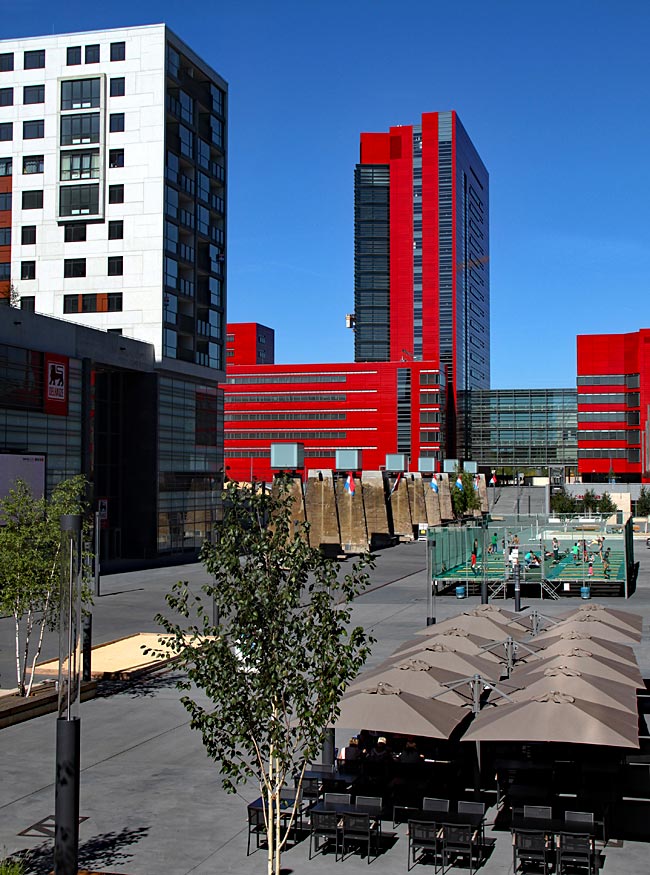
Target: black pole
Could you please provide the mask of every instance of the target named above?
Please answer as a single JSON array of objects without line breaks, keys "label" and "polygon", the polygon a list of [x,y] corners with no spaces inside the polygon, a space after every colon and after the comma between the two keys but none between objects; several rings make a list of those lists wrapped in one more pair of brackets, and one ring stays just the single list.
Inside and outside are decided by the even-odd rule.
[{"label": "black pole", "polygon": [[82,640],[82,678],[85,683],[92,679],[91,674],[92,644],[92,613],[87,609],[83,617]]},{"label": "black pole", "polygon": [[521,588],[520,579],[520,567],[517,562],[513,567],[514,590],[515,608],[515,612],[520,612],[521,608],[520,603]]},{"label": "black pole", "polygon": [[54,875],[78,875],[79,805],[80,745],[80,719],[68,720],[64,718],[58,718],[56,736],[55,824],[54,867]]},{"label": "black pole", "polygon": [[323,764],[334,765],[335,759],[334,752],[335,754],[335,730],[332,728],[328,728],[323,742],[322,759]]}]

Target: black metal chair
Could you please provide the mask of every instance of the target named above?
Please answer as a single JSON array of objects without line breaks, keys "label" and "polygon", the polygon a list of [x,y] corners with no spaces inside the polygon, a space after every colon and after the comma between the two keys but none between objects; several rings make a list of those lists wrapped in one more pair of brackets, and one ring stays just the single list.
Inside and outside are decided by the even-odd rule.
[{"label": "black metal chair", "polygon": [[450,803],[448,799],[443,799],[431,797],[423,797],[422,810],[429,812],[440,812],[445,813],[449,812]]},{"label": "black metal chair", "polygon": [[381,821],[383,810],[383,802],[382,797],[357,795],[355,801],[355,807],[364,813],[370,814],[371,819],[377,822],[375,823],[381,837]]},{"label": "black metal chair", "polygon": [[[480,850],[480,841],[478,832],[470,826],[451,824],[442,824],[441,830],[442,846],[442,867],[444,873],[450,858],[467,857],[469,862],[469,873],[472,875],[475,857],[475,852]],[[476,856],[478,862],[478,853]]]},{"label": "black metal chair", "polygon": [[375,846],[375,859],[379,853],[379,837],[380,833],[379,826],[380,820],[372,817],[369,813],[343,813],[340,827],[341,849],[341,860],[345,860],[345,852],[347,844],[367,844],[367,862],[370,863],[371,855],[371,846],[374,838]]},{"label": "black metal chair", "polygon": [[553,862],[553,851],[547,835],[542,831],[527,831],[518,829],[513,832],[513,871],[515,874],[519,863],[523,871],[524,865],[531,864],[542,867],[545,875],[549,872]]},{"label": "black metal chair", "polygon": [[324,795],[324,803],[327,805],[347,805],[351,804],[351,794],[347,793],[326,792]]},{"label": "black metal chair", "polygon": [[468,814],[484,816],[485,814],[485,803],[472,801],[459,801],[458,803],[457,810],[459,814]]},{"label": "black metal chair", "polygon": [[[407,872],[427,855],[434,855],[434,873],[437,872],[439,858],[442,863],[442,830],[437,824],[427,821],[408,820],[408,847]],[[416,855],[417,850],[421,851],[420,856]]]},{"label": "black metal chair", "polygon": [[551,806],[524,805],[523,807],[525,819],[552,820],[552,810]]},{"label": "black metal chair", "polygon": [[303,799],[307,801],[310,806],[316,803],[319,799],[321,795],[321,789],[322,785],[320,779],[315,777],[313,778],[304,777],[302,783],[302,793]]},{"label": "black metal chair", "polygon": [[255,850],[259,849],[260,845],[260,836],[266,835],[266,826],[263,808],[258,808],[248,807],[248,827],[247,850],[247,856],[250,855],[250,850],[251,836],[254,835],[256,840]]},{"label": "black metal chair", "polygon": [[[292,819],[292,824],[291,828],[294,841],[296,841],[303,828],[303,814],[305,810],[303,799],[302,789],[298,792],[292,788],[281,788],[280,793],[280,802],[286,802],[287,807],[282,812],[282,820],[286,823]],[[294,803],[295,805],[295,815],[294,812]]]},{"label": "black metal chair", "polygon": [[319,846],[319,838],[325,839],[324,848],[332,839],[335,844],[335,862],[338,858],[339,831],[339,815],[335,812],[316,812],[312,811],[310,818],[309,859],[312,859],[312,845],[318,854]]},{"label": "black metal chair", "polygon": [[595,815],[591,812],[585,812],[571,811],[567,810],[565,813],[565,822],[569,828],[571,823],[580,824],[585,824],[593,827],[595,822]]},{"label": "black metal chair", "polygon": [[596,875],[598,867],[597,862],[597,856],[592,836],[583,834],[561,833],[556,836],[557,848],[557,874],[561,875],[567,865],[573,868],[584,868],[591,875],[592,871]]}]

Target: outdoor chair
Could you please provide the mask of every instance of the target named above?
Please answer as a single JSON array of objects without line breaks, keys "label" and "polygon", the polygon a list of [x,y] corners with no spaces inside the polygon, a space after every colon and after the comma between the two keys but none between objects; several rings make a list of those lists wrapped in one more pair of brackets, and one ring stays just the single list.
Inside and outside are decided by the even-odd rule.
[{"label": "outdoor chair", "polygon": [[316,763],[314,764],[309,764],[306,770],[312,772],[316,773],[320,775],[331,775],[334,771],[336,767],[332,764],[326,764]]},{"label": "outdoor chair", "polygon": [[442,867],[444,872],[450,860],[459,857],[467,857],[469,862],[469,875],[472,875],[475,857],[475,853],[480,849],[479,833],[468,826],[461,825],[443,824],[441,829],[442,839]]},{"label": "outdoor chair", "polygon": [[302,795],[304,800],[308,801],[310,806],[316,803],[316,801],[320,798],[321,792],[321,781],[317,778],[312,778],[304,777],[302,783]]},{"label": "outdoor chair", "polygon": [[351,805],[351,794],[345,793],[326,792],[324,795],[324,801],[325,805]]},{"label": "outdoor chair", "polygon": [[266,827],[263,808],[256,808],[248,807],[248,827],[247,850],[247,856],[250,855],[251,836],[254,835],[256,841],[255,850],[259,849],[260,845],[260,837],[266,835]]},{"label": "outdoor chair", "polygon": [[594,814],[590,812],[567,811],[564,816],[565,822],[569,827],[571,823],[582,824],[586,824],[593,827],[595,821]]},{"label": "outdoor chair", "polygon": [[335,862],[338,858],[339,828],[339,815],[335,812],[316,812],[312,811],[310,819],[309,852],[309,859],[312,859],[312,844],[317,854],[319,849],[319,838],[325,839],[323,847],[333,840],[335,844]]},{"label": "outdoor chair", "polygon": [[383,810],[383,802],[382,797],[357,795],[355,801],[355,807],[364,813],[368,814],[376,821],[379,832],[381,835],[381,818]]},{"label": "outdoor chair", "polygon": [[372,818],[370,814],[364,813],[343,813],[340,830],[341,844],[341,860],[345,860],[345,852],[347,844],[367,844],[367,862],[370,863],[371,855],[371,846],[374,838],[375,848],[375,859],[379,853],[379,819]]},{"label": "outdoor chair", "polygon": [[515,874],[520,863],[523,870],[526,865],[531,864],[542,867],[545,875],[549,872],[553,862],[553,853],[548,838],[544,832],[536,831],[515,830],[512,837],[513,851],[513,870]]},{"label": "outdoor chair", "polygon": [[485,803],[472,801],[459,801],[457,809],[459,814],[485,815]]},{"label": "outdoor chair", "polygon": [[280,798],[281,804],[284,800],[289,807],[282,813],[282,818],[287,823],[291,817],[294,801],[295,803],[295,814],[292,825],[293,838],[296,840],[299,832],[302,832],[304,807],[302,789],[297,792],[295,788],[282,788],[280,791]]},{"label": "outdoor chair", "polygon": [[445,813],[449,812],[450,803],[448,799],[443,799],[431,797],[424,797],[422,803],[422,810],[430,812],[440,812]]},{"label": "outdoor chair", "polygon": [[552,820],[552,810],[551,806],[546,806],[524,805],[524,819]]},{"label": "outdoor chair", "polygon": [[592,871],[596,875],[598,868],[597,857],[592,837],[582,834],[560,833],[556,838],[557,844],[557,874],[561,875],[567,865],[572,869],[583,868],[591,875]]},{"label": "outdoor chair", "polygon": [[[434,855],[434,874],[438,870],[438,859],[442,860],[442,829],[434,823],[409,820],[408,825],[408,847],[407,872],[427,855]],[[420,856],[416,855],[417,850],[421,851]]]}]

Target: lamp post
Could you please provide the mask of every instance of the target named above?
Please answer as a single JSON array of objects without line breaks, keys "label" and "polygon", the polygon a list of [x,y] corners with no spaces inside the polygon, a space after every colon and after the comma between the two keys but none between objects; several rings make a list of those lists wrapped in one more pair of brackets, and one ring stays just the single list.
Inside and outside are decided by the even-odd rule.
[{"label": "lamp post", "polygon": [[63,515],[61,519],[61,580],[59,598],[59,649],[58,714],[56,736],[55,819],[54,875],[77,875],[78,867],[79,784],[80,768],[80,724],[79,711],[81,668],[81,543],[82,517],[78,515]]}]

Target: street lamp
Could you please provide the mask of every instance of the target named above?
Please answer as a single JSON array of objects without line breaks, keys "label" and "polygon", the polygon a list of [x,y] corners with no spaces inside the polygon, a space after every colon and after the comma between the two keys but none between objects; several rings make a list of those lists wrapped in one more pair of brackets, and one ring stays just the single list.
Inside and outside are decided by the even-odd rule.
[{"label": "street lamp", "polygon": [[61,534],[61,580],[59,594],[59,646],[58,713],[56,739],[54,875],[78,875],[79,786],[80,766],[80,729],[79,706],[80,697],[82,608],[81,601],[81,543],[82,515],[65,515],[60,518]]}]

